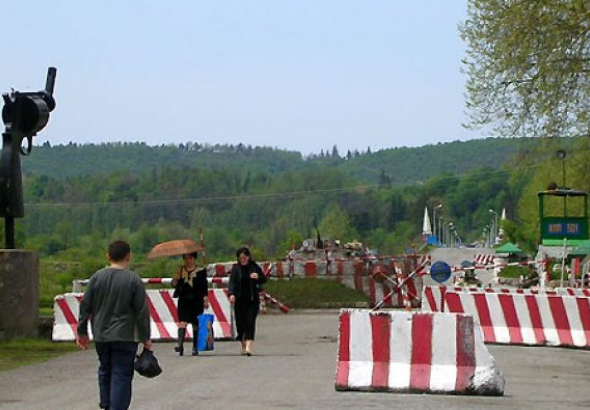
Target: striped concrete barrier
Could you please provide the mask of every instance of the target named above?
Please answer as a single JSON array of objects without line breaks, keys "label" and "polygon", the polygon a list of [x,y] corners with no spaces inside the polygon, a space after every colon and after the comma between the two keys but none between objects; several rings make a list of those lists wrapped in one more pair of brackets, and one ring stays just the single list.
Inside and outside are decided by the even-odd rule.
[{"label": "striped concrete barrier", "polygon": [[489,343],[527,345],[540,345],[590,348],[590,298],[543,294],[501,293],[479,292],[459,292],[447,290],[444,294],[444,310],[450,312],[471,314],[481,327],[484,342]]},{"label": "striped concrete barrier", "polygon": [[[173,290],[169,289],[146,290],[150,312],[150,319],[152,340],[164,341],[177,339],[177,299],[172,297]],[[83,293],[68,293],[54,298],[54,323],[52,337],[53,341],[75,341],[78,321],[79,307]],[[210,305],[206,312],[215,315],[213,326],[215,340],[231,339],[233,334],[231,308],[226,289],[210,289],[208,294]],[[190,326],[187,333],[192,337]],[[92,339],[91,330],[89,326],[89,335]]]},{"label": "striped concrete barrier", "polygon": [[437,286],[425,286],[422,293],[422,310],[435,312],[440,311],[444,311],[443,302],[444,295],[446,291],[458,292],[481,293],[483,292],[488,293],[518,294],[531,295],[537,294],[546,295],[555,295],[585,297],[590,297],[590,289],[568,288],[542,289],[497,288],[461,287],[457,286],[453,287]]},{"label": "striped concrete barrier", "polygon": [[338,358],[335,383],[336,390],[381,391],[427,393],[494,395],[504,395],[504,379],[482,341],[480,332],[472,317],[467,315],[442,313],[374,312],[367,310],[342,309],[340,315]]}]

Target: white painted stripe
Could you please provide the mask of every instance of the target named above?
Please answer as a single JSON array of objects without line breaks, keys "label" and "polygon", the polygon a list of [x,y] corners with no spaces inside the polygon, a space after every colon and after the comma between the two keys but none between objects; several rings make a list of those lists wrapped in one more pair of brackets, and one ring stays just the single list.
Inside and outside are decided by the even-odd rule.
[{"label": "white painted stripe", "polygon": [[[177,337],[178,329],[173,317],[167,306],[164,302],[162,297],[159,291],[148,290],[147,293],[149,299],[152,303],[161,320],[161,323],[167,331],[172,339]],[[157,330],[159,329],[151,317],[151,323],[152,339],[156,339],[165,337]],[[177,299],[173,299],[175,306],[177,303]]]},{"label": "white painted stripe", "polygon": [[[478,325],[480,322],[479,317],[479,313],[476,307],[474,297],[472,293],[457,292],[458,299],[461,303],[464,313],[468,314],[473,316],[475,320]],[[445,307],[445,311],[449,311],[447,307]]]},{"label": "white painted stripe", "polygon": [[513,300],[523,339],[523,343],[529,345],[534,345],[538,344],[536,339],[531,320],[530,311],[526,302],[526,295],[522,294],[513,294]]},{"label": "white painted stripe", "polygon": [[432,361],[430,381],[430,388],[434,391],[454,391],[456,382],[457,372],[457,353],[456,349],[457,339],[457,315],[452,314],[437,314],[433,316],[432,343]]},{"label": "white painted stripe", "polygon": [[370,315],[358,310],[350,310],[350,349],[349,378],[349,385],[352,387],[365,387],[370,386],[372,381],[373,361],[372,331],[370,320]]},{"label": "white painted stripe", "polygon": [[549,305],[548,298],[550,296],[542,295],[537,295],[536,298],[540,313],[542,324],[543,331],[547,344],[556,346],[560,344],[560,342],[551,310]]},{"label": "white painted stripe", "polygon": [[412,335],[412,314],[408,312],[397,312],[392,315],[390,342],[390,356],[389,379],[388,384],[391,389],[408,389],[410,385],[411,370],[412,344],[411,333]]},{"label": "white painted stripe", "polygon": [[498,343],[510,343],[510,335],[506,321],[499,299],[499,294],[490,293],[486,293],[485,296],[490,314],[492,324],[497,344]]},{"label": "white painted stripe", "polygon": [[570,330],[574,346],[581,347],[585,347],[588,345],[584,331],[582,325],[577,303],[576,297],[563,297],[564,306],[566,311],[568,321],[570,326]]}]

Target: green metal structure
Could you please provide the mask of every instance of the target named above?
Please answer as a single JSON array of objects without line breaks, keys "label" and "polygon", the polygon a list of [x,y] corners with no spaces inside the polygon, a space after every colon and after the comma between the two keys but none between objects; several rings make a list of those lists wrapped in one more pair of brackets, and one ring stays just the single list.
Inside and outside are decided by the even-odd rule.
[{"label": "green metal structure", "polygon": [[588,219],[588,192],[561,188],[558,189],[538,192],[539,208],[540,233],[542,245],[551,246],[564,246],[564,241],[569,246],[583,246],[589,244]]}]

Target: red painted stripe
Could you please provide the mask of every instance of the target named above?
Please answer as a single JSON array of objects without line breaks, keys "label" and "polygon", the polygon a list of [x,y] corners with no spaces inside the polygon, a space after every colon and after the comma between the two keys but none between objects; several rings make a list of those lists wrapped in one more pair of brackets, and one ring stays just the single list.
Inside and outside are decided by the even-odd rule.
[{"label": "red painted stripe", "polygon": [[77,328],[78,320],[75,316],[64,298],[58,298],[56,301],[65,318],[67,323],[69,324],[72,329],[74,335],[77,336]]},{"label": "red painted stripe", "polygon": [[510,295],[503,294],[499,294],[498,297],[509,332],[510,340],[510,344],[523,344],[523,338],[520,325],[514,304],[514,298]]},{"label": "red painted stripe", "polygon": [[383,289],[384,301],[384,302],[383,306],[387,307],[391,307],[393,306],[392,301],[393,294],[391,288],[386,284],[388,283],[384,281],[381,285]]},{"label": "red painted stripe", "polygon": [[411,278],[405,282],[407,289],[408,295],[411,301],[412,300],[417,300],[418,298],[417,294],[417,290],[413,279]]},{"label": "red painted stripe", "polygon": [[540,312],[537,301],[537,295],[525,295],[525,299],[527,306],[529,315],[535,336],[537,344],[544,344],[545,340],[546,340],[543,329],[543,325]]},{"label": "red painted stripe", "polygon": [[374,314],[370,316],[372,333],[373,353],[373,369],[371,386],[377,390],[384,390],[388,387],[390,354],[390,340],[391,316],[388,314]]},{"label": "red painted stripe", "polygon": [[445,303],[441,306],[448,308],[448,312],[455,313],[464,313],[464,311],[461,300],[460,293],[452,292],[444,292],[442,299]]},{"label": "red painted stripe", "polygon": [[354,286],[356,290],[364,293],[363,285],[362,276],[355,273],[354,276]]},{"label": "red painted stripe", "polygon": [[571,296],[575,296],[575,290],[571,288],[567,288],[566,290],[568,295]]},{"label": "red painted stripe", "polygon": [[[231,337],[231,326],[220,305],[216,295],[213,290],[209,290],[208,294],[209,300],[210,305],[219,324],[222,330],[223,337],[226,338]],[[224,292],[227,296],[227,290],[224,290]]]},{"label": "red painted stripe", "polygon": [[283,268],[283,264],[281,263],[277,263],[276,268],[276,276],[279,278],[283,278],[284,276]]},{"label": "red painted stripe", "polygon": [[495,343],[496,339],[493,325],[486,298],[486,294],[479,294],[475,293],[471,295],[474,299],[479,318],[479,322],[483,332],[484,342]]},{"label": "red painted stripe", "polygon": [[578,307],[578,309],[582,327],[584,330],[586,341],[586,346],[590,346],[590,299],[581,297],[575,299]]},{"label": "red painted stripe", "polygon": [[558,335],[559,340],[561,345],[572,346],[573,342],[570,325],[565,307],[563,303],[563,298],[559,296],[549,296],[548,299],[551,312],[557,329]]},{"label": "red painted stripe", "polygon": [[305,262],[304,267],[304,273],[306,277],[310,277],[317,276],[317,266],[315,262]]},{"label": "red painted stripe", "polygon": [[226,276],[227,274],[224,265],[218,264],[216,264],[215,267],[215,276],[219,277],[220,276]]},{"label": "red painted stripe", "polygon": [[343,312],[340,316],[339,343],[338,364],[336,378],[336,388],[346,389],[348,385],[350,354],[350,312]]},{"label": "red painted stripe", "polygon": [[424,291],[424,295],[426,300],[422,302],[424,303],[425,301],[428,305],[431,311],[436,312],[440,311],[440,310],[435,300],[432,287],[427,287]]},{"label": "red painted stripe", "polygon": [[410,389],[414,389],[422,391],[430,389],[430,378],[432,355],[432,340],[433,314],[414,314],[412,317],[412,344],[410,384]]},{"label": "red painted stripe", "polygon": [[355,262],[353,266],[354,266],[354,274],[359,276],[363,274],[364,272],[364,268],[365,264],[362,262]]},{"label": "red painted stripe", "polygon": [[475,374],[476,361],[475,352],[475,342],[473,316],[456,315],[456,354],[457,372],[455,389],[460,392],[464,391],[472,385],[472,379]]},{"label": "red painted stripe", "polygon": [[[148,304],[150,313],[152,320],[156,325],[160,334],[160,339],[171,339],[171,336],[167,330],[162,322],[161,318],[156,310],[150,297],[147,297]],[[168,291],[165,290],[160,292],[161,295],[168,294]]]},{"label": "red painted stripe", "polygon": [[377,303],[376,296],[375,281],[373,277],[371,276],[368,277],[369,289],[369,296],[374,306]]}]

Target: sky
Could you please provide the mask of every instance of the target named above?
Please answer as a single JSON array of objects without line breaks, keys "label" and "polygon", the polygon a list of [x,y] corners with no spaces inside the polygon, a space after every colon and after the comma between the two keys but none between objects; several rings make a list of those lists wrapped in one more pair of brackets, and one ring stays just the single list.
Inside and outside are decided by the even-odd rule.
[{"label": "sky", "polygon": [[42,90],[48,66],[58,67],[55,94],[57,105],[48,125],[34,140],[39,144],[45,141],[55,144],[125,141],[142,141],[152,145],[189,142],[267,146],[311,154],[337,146],[340,153],[423,145],[482,137],[482,131],[467,130],[461,125],[467,121],[464,102],[465,75],[460,72],[465,47],[456,27],[465,18],[467,0],[169,0],[118,1],[32,0],[5,2],[2,7],[3,22],[0,40],[0,92]]}]

